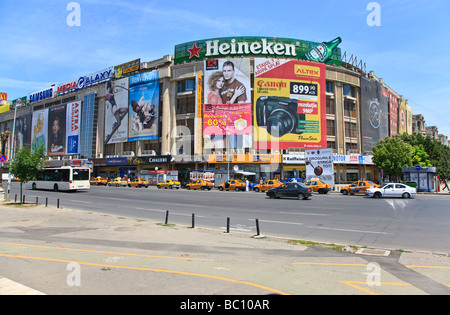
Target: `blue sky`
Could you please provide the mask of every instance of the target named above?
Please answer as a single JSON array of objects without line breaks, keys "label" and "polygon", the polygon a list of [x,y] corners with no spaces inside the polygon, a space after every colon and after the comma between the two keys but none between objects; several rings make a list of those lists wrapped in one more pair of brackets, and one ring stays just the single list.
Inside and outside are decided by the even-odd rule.
[{"label": "blue sky", "polygon": [[68,0],[1,0],[0,5],[0,46],[0,92],[7,92],[9,101],[48,87],[53,84],[62,83],[99,70],[139,58],[143,61],[152,61],[168,54],[174,54],[174,45],[199,39],[234,36],[259,36],[292,38],[321,42],[340,36],[343,41],[340,47],[350,55],[355,55],[367,65],[367,71],[372,70],[398,93],[407,99],[415,114],[423,114],[427,125],[439,127],[439,132],[450,136],[450,24],[448,16],[450,9],[450,0],[380,0],[381,26],[370,27],[366,22],[370,0],[324,0],[317,2],[300,0],[296,1],[279,0],[275,1],[200,1],[156,0],[152,1],[100,0],[78,0],[81,10],[81,26],[69,27],[66,20],[71,11],[67,11]]}]

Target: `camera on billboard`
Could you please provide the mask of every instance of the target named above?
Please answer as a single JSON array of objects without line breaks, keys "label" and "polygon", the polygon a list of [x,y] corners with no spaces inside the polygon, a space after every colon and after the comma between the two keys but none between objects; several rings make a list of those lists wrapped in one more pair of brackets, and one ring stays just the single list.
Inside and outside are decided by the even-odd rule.
[{"label": "camera on billboard", "polygon": [[299,121],[305,121],[305,114],[298,114],[298,107],[297,100],[284,97],[268,96],[270,97],[264,96],[259,98],[256,103],[256,113],[257,125],[260,127],[267,127],[267,130],[270,135],[276,137],[281,137],[289,133],[298,134],[304,133],[298,131]]}]

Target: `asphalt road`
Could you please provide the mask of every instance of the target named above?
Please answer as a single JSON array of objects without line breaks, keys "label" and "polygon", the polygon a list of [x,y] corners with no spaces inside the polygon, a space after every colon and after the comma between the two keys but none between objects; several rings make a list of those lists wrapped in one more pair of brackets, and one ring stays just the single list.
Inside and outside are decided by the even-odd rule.
[{"label": "asphalt road", "polygon": [[[420,194],[414,199],[373,199],[362,196],[343,196],[337,193],[331,193],[327,195],[315,195],[309,200],[281,199],[273,200],[266,198],[265,193],[247,192],[194,191],[161,189],[156,188],[100,187],[93,186],[89,191],[83,191],[66,193],[60,192],[23,190],[27,203],[35,202],[37,196],[39,204],[45,204],[47,198],[49,204],[54,206],[59,198],[60,207],[77,209],[164,222],[169,210],[168,223],[191,226],[193,213],[195,226],[225,230],[229,219],[231,231],[238,231],[252,235],[257,234],[256,220],[257,218],[260,234],[295,239],[338,244],[363,246],[396,250],[427,251],[442,253],[450,253],[450,213],[449,206],[450,196],[445,196],[430,194]],[[11,199],[14,200],[15,194],[19,194],[19,184],[13,183],[11,189]]]}]

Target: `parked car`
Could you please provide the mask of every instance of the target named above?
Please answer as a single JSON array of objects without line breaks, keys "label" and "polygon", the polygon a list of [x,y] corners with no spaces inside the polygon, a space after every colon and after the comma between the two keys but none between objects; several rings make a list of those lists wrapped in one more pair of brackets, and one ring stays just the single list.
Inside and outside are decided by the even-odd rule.
[{"label": "parked car", "polygon": [[261,184],[255,185],[253,189],[254,191],[259,192],[259,191],[264,192],[270,189],[278,187],[282,185],[283,185],[283,183],[277,180],[266,180]]},{"label": "parked car", "polygon": [[301,199],[305,200],[312,196],[313,189],[301,183],[293,182],[291,183],[287,183],[279,187],[270,189],[266,193],[267,196],[272,199],[277,198],[294,198]]},{"label": "parked car", "polygon": [[144,187],[148,188],[149,184],[149,181],[146,180],[141,178],[136,178],[128,183],[128,187]]},{"label": "parked car", "polygon": [[117,186],[115,187],[123,186],[127,186],[128,182],[120,177],[118,177],[113,179],[106,185],[111,186]]},{"label": "parked car", "polygon": [[367,189],[372,188],[377,188],[381,186],[370,181],[355,181],[350,185],[342,188],[340,192],[344,195],[352,194],[364,194]]},{"label": "parked car", "polygon": [[320,194],[327,194],[331,189],[331,185],[329,184],[322,183],[321,181],[317,180],[312,180],[310,181],[304,182],[305,186],[313,188],[313,191],[316,192]]},{"label": "parked car", "polygon": [[90,180],[91,185],[104,185],[106,186],[108,182],[109,181],[105,178],[101,177],[95,177]]},{"label": "parked car", "polygon": [[186,185],[186,189],[190,190],[191,189],[199,189],[204,190],[206,189],[211,190],[213,187],[213,183],[200,179],[194,181],[189,183]]},{"label": "parked car", "polygon": [[407,199],[413,197],[415,197],[417,193],[416,189],[407,185],[399,183],[386,183],[383,187],[367,189],[365,193],[366,196],[377,198],[386,197],[401,197]]},{"label": "parked car", "polygon": [[178,189],[181,187],[181,183],[172,179],[166,179],[165,181],[161,182],[158,183],[157,186],[158,189],[163,188],[167,188],[171,189],[175,188]]},{"label": "parked car", "polygon": [[218,188],[220,191],[227,190],[245,191],[246,189],[246,183],[241,180],[229,180],[219,185]]}]

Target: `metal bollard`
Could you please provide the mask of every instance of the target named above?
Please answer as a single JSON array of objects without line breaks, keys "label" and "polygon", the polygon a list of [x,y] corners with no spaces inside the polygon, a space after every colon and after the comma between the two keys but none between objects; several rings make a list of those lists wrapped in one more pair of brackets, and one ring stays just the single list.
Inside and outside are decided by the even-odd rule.
[{"label": "metal bollard", "polygon": [[46,197],[45,207],[48,207],[48,197]]},{"label": "metal bollard", "polygon": [[58,197],[57,202],[57,207],[59,210],[60,204],[60,200]]},{"label": "metal bollard", "polygon": [[167,225],[168,224],[168,220],[169,212],[167,209],[165,219],[165,225]]},{"label": "metal bollard", "polygon": [[229,233],[230,231],[230,219],[228,216],[227,220],[226,233]]},{"label": "metal bollard", "polygon": [[38,204],[38,196],[36,196],[36,207]]},{"label": "metal bollard", "polygon": [[256,223],[256,228],[257,232],[256,236],[259,236],[260,235],[259,220],[257,219],[255,219]]},{"label": "metal bollard", "polygon": [[192,213],[192,228],[195,228],[195,215],[196,214]]}]

